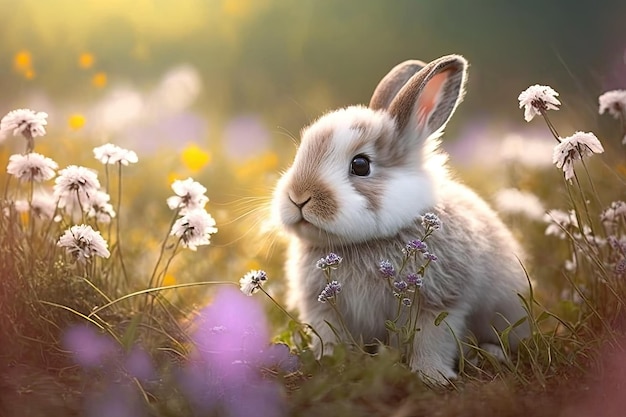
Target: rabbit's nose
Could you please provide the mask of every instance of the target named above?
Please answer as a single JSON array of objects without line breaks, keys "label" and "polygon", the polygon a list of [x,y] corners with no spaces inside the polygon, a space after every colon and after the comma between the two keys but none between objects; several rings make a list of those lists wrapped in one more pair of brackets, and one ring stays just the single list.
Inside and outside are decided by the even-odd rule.
[{"label": "rabbit's nose", "polygon": [[289,199],[292,203],[293,204],[300,209],[301,209],[311,200],[311,196],[298,198],[294,198],[290,195],[289,194]]}]

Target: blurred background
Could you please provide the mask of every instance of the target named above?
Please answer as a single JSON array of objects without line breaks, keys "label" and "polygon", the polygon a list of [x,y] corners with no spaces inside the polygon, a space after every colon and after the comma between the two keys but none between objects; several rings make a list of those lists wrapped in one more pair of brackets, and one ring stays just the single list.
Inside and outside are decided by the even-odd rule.
[{"label": "blurred background", "polygon": [[[626,3],[619,0],[587,1],[555,0],[500,1],[418,0],[375,1],[371,0],[318,1],[314,0],[136,0],[78,1],[0,0],[0,114],[23,107],[49,113],[48,136],[38,140],[35,150],[64,165],[77,164],[103,169],[93,158],[91,148],[108,141],[137,152],[141,162],[126,169],[122,223],[135,251],[137,270],[142,270],[142,254],[153,252],[165,234],[170,215],[165,202],[172,179],[192,177],[208,187],[209,209],[221,227],[211,246],[173,272],[172,281],[213,278],[235,279],[254,266],[270,269],[280,263],[280,252],[267,251],[274,237],[258,237],[265,217],[261,208],[267,203],[274,183],[293,156],[300,129],[331,108],[367,102],[376,84],[391,67],[406,59],[430,60],[448,53],[462,53],[471,63],[467,98],[448,127],[443,146],[451,153],[451,164],[462,179],[490,198],[497,189],[507,186],[529,189],[543,198],[550,198],[550,189],[540,189],[545,176],[525,175],[545,168],[548,178],[558,181],[560,175],[550,164],[553,141],[540,118],[526,124],[516,96],[531,84],[548,84],[558,91],[564,107],[550,115],[564,137],[578,130],[595,131],[608,149],[615,148],[617,157],[624,157],[619,126],[611,117],[598,115],[597,97],[607,89],[626,88]],[[0,143],[0,159],[24,149],[19,138],[10,137]],[[514,173],[509,163],[512,158],[519,164]]]}]

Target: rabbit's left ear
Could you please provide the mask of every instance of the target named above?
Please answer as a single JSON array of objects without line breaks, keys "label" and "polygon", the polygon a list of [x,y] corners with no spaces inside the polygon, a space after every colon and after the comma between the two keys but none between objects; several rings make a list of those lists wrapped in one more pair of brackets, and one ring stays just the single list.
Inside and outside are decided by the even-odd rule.
[{"label": "rabbit's left ear", "polygon": [[462,100],[467,74],[467,61],[459,55],[447,55],[431,62],[409,79],[395,96],[388,108],[388,112],[396,119],[397,127],[401,134],[407,133],[407,129],[415,130],[411,135],[417,134],[420,139],[424,140],[434,133],[443,130],[458,104]]},{"label": "rabbit's left ear", "polygon": [[370,100],[369,107],[374,110],[387,109],[401,88],[406,84],[409,79],[427,65],[423,62],[418,60],[408,60],[396,65],[379,83],[375,89]]}]

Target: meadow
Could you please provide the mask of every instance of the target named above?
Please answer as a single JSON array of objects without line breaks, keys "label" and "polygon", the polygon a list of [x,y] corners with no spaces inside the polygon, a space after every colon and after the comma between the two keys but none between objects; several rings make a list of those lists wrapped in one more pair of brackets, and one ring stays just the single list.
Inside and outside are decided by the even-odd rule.
[{"label": "meadow", "polygon": [[[80,6],[68,1],[56,5],[67,17],[31,0],[15,6],[14,17],[29,16],[29,20],[0,17],[4,40],[0,46],[0,163],[7,167],[0,173],[0,416],[122,416],[549,416],[622,415],[626,254],[626,65],[614,49],[606,53],[603,82],[568,54],[569,48],[520,50],[520,60],[537,63],[529,69],[511,69],[510,78],[502,76],[495,55],[516,49],[495,39],[482,49],[461,41],[462,34],[451,34],[428,44],[414,42],[430,34],[429,18],[444,20],[445,6],[405,4],[390,9],[377,2],[364,2],[356,15],[350,7],[304,1],[298,10],[281,1],[186,2],[186,7],[143,1],[126,11],[122,2]],[[352,338],[319,360],[309,349],[318,332],[285,307],[286,278],[283,269],[285,240],[270,222],[269,206],[275,184],[296,153],[300,129],[327,110],[366,101],[381,74],[403,59],[436,57],[449,52],[464,54],[471,62],[468,94],[443,139],[453,173],[492,204],[523,246],[530,290],[519,297],[533,334],[513,353],[503,341],[504,361],[460,339],[468,353],[459,360],[459,377],[442,386],[429,384],[408,369],[403,350],[380,345],[374,352]],[[430,258],[421,271],[425,281],[396,282],[388,264],[380,268],[409,306],[427,281]],[[341,261],[331,253],[318,264],[330,282]],[[320,294],[320,302],[342,302],[337,285]],[[363,19],[389,29],[388,35],[370,36]],[[421,27],[402,17],[409,12],[423,12]],[[329,67],[360,44],[352,62]],[[378,56],[364,56],[363,36]],[[413,243],[406,256],[423,255],[419,245]],[[485,27],[506,33],[500,20]],[[407,331],[389,324],[390,335]],[[559,11],[547,5],[546,17]],[[436,319],[445,326],[445,311]]]}]

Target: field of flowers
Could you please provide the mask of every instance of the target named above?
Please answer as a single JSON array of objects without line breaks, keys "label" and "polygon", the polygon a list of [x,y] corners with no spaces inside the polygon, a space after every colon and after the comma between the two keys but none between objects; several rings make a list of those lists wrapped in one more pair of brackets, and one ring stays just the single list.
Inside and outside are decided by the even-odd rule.
[{"label": "field of flowers", "polygon": [[[348,253],[329,253],[310,268],[323,270],[327,285],[317,299],[335,310],[341,327],[330,330],[348,336],[327,355],[316,359],[310,348],[323,333],[300,319],[297,310],[286,309],[285,235],[269,220],[273,188],[297,151],[298,130],[328,109],[366,100],[383,72],[402,59],[421,58],[409,40],[399,40],[392,57],[382,39],[371,40],[386,62],[369,73],[354,74],[345,69],[327,70],[324,59],[340,59],[342,50],[317,50],[306,42],[310,35],[330,49],[337,39],[310,25],[307,15],[325,22],[328,33],[343,34],[343,22],[357,28],[360,20],[342,6],[316,5],[306,1],[298,12],[277,1],[232,1],[209,7],[195,1],[180,9],[165,1],[172,19],[166,23],[153,12],[154,2],[141,3],[144,18],[122,14],[123,2],[76,10],[92,14],[96,26],[90,28],[71,16],[67,29],[92,41],[72,41],[55,56],[42,42],[47,39],[65,43],[58,31],[64,21],[45,6],[26,1],[15,13],[32,13],[32,28],[5,21],[6,33],[28,33],[32,37],[4,37],[0,77],[0,194],[0,416],[317,416],[321,415],[382,416],[442,415],[547,416],[621,415],[625,402],[618,388],[624,385],[624,311],[626,304],[626,80],[572,90],[569,85],[586,74],[568,66],[568,73],[538,79],[538,69],[516,75],[517,85],[484,90],[485,79],[498,76],[486,63],[490,54],[477,52],[477,83],[497,105],[451,123],[443,143],[455,176],[478,191],[496,210],[527,252],[522,264],[528,276],[529,292],[519,296],[532,334],[513,352],[503,337],[523,323],[512,323],[501,335],[502,357],[460,338],[459,377],[438,385],[409,370],[410,342],[421,335],[412,321],[387,320],[386,327],[396,347],[367,345],[345,329],[338,306],[346,292],[334,277]],[[401,266],[384,259],[371,259],[386,282],[401,311],[419,305],[420,290],[428,284],[429,265],[439,260],[429,249],[429,240],[443,225],[435,212],[420,213],[425,233],[405,243]],[[396,23],[413,5],[391,8],[365,1],[363,9]],[[472,91],[472,67],[465,106],[481,104]],[[98,42],[107,25],[117,28],[110,42]],[[446,41],[438,39],[427,53],[439,57]],[[409,259],[421,262],[414,274],[403,270]],[[445,327],[448,312],[442,310],[435,323]],[[266,28],[287,25],[284,37]],[[191,43],[200,33],[211,37],[205,42]],[[193,62],[205,52],[213,59]],[[623,61],[615,71],[626,74]]]}]

